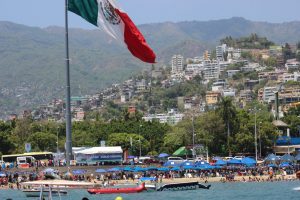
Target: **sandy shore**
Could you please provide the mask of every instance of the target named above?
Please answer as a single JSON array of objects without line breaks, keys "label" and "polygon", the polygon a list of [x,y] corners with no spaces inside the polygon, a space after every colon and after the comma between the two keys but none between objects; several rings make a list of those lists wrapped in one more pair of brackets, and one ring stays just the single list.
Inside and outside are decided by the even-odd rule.
[{"label": "sandy shore", "polygon": [[[216,177],[202,178],[196,177],[198,178],[180,178],[166,179],[162,179],[162,183],[172,183],[189,182],[193,182],[197,181],[200,183],[206,183],[204,184],[219,182],[224,182],[225,178],[223,177]],[[271,181],[267,178],[269,178],[269,176],[265,175],[261,176],[235,176],[233,181],[230,182],[251,182],[259,180],[260,181]],[[278,175],[273,177],[273,181],[284,180],[295,180],[297,179],[295,174],[291,175],[289,175],[282,177],[284,176]],[[138,180],[131,181],[133,180],[120,180],[116,181],[111,181],[119,184],[123,184],[136,183],[137,181]]]},{"label": "sandy shore", "polygon": [[[162,184],[169,183],[191,182],[193,182],[197,181],[202,184],[207,185],[211,183],[222,182],[255,182],[260,181],[258,182],[273,181],[283,181],[298,180],[295,174],[291,175],[284,176],[278,175],[273,177],[273,180],[269,180],[269,176],[265,175],[261,176],[235,176],[233,180],[234,181],[225,181],[225,177],[218,177],[198,178],[200,177],[194,178],[180,178],[166,179],[162,179],[162,182],[158,181],[158,182]],[[139,183],[137,179],[133,180],[113,180],[109,182],[112,184],[135,184]],[[1,185],[0,190],[3,189],[9,189],[9,185],[5,186]],[[97,184],[102,184],[100,183],[102,182],[93,180],[93,182]],[[16,184],[13,184],[13,189],[17,189]]]}]

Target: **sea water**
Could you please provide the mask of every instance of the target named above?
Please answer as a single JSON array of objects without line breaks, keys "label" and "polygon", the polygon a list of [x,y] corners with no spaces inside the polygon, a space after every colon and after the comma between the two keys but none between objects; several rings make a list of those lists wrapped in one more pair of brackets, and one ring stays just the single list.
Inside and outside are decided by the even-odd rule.
[{"label": "sea water", "polygon": [[[208,190],[202,189],[183,191],[173,191],[151,192],[146,192],[135,194],[119,194],[91,195],[85,190],[70,190],[67,196],[62,197],[63,200],[80,200],[84,197],[86,197],[90,200],[114,200],[117,196],[121,196],[125,200],[179,200],[183,199],[194,200],[260,200],[280,200],[284,199],[289,200],[300,200],[300,191],[292,190],[295,188],[300,187],[300,181],[282,181],[280,182],[262,182],[258,183],[254,182],[248,183],[239,182],[235,183],[211,183],[212,187]],[[0,200],[5,200],[9,198],[13,200],[33,200],[39,198],[26,198],[25,194],[21,191],[15,190],[0,190]],[[53,199],[59,199],[58,197]]]}]

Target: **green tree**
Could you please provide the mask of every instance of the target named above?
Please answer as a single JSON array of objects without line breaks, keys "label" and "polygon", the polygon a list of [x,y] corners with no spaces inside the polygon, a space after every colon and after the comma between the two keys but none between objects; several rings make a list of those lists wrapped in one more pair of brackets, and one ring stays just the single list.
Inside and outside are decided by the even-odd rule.
[{"label": "green tree", "polygon": [[198,144],[204,144],[209,150],[212,154],[219,155],[225,155],[224,147],[226,146],[226,135],[224,135],[224,131],[225,125],[223,119],[216,112],[212,111],[211,112],[203,113],[205,114],[201,115],[195,119],[195,142]]},{"label": "green tree", "polygon": [[35,132],[37,133],[33,133],[26,141],[30,143],[31,143],[32,149],[34,151],[56,151],[56,137],[55,135],[44,132]]},{"label": "green tree", "polygon": [[[139,155],[139,148],[141,144],[142,155],[145,155],[149,150],[149,143],[143,136],[136,134],[130,133],[132,134],[124,133],[114,133],[109,135],[107,143],[112,146],[121,146],[123,150],[130,150],[133,155]],[[130,143],[130,142],[132,139],[132,147]]]},{"label": "green tree", "polygon": [[179,148],[179,147],[188,145],[190,138],[187,133],[185,128],[184,127],[180,127],[174,126],[170,132],[168,132],[164,138],[164,148],[168,153],[172,153]]},{"label": "green tree", "polygon": [[217,113],[221,116],[225,123],[227,131],[227,149],[230,156],[231,154],[230,141],[230,137],[233,131],[234,128],[234,124],[238,121],[235,120],[238,120],[236,116],[237,112],[236,113],[236,108],[233,104],[233,99],[230,97],[222,97],[219,103],[218,104]]}]

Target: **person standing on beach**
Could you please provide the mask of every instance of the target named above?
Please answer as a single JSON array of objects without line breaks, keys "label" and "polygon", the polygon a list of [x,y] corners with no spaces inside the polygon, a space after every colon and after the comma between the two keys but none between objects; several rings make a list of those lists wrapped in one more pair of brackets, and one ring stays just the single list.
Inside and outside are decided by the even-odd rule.
[{"label": "person standing on beach", "polygon": [[272,168],[270,166],[269,173],[269,179],[272,180],[273,180],[273,177],[274,173]]}]

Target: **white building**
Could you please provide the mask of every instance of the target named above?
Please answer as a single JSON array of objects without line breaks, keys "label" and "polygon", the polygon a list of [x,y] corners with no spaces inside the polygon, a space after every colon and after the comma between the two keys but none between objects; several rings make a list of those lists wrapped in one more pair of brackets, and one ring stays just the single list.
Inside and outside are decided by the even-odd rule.
[{"label": "white building", "polygon": [[174,55],[172,58],[172,73],[174,74],[178,73],[182,73],[183,71],[183,56],[181,55]]},{"label": "white building", "polygon": [[227,85],[226,81],[222,79],[220,79],[218,80],[212,84],[212,91],[222,91]]},{"label": "white building", "polygon": [[226,74],[227,72],[227,77],[230,78],[231,78],[236,74],[241,71],[239,70],[227,70]]},{"label": "white building", "polygon": [[216,56],[217,60],[222,61],[224,60],[224,54],[227,50],[227,45],[225,44],[223,44],[219,46],[216,46]]},{"label": "white building", "polygon": [[204,68],[203,75],[204,73],[204,79],[207,80],[214,79],[218,79],[220,75],[220,67],[218,63],[219,62],[211,62],[209,63],[205,63]]},{"label": "white building", "polygon": [[277,91],[277,87],[264,87],[263,92],[263,101],[268,103],[275,100],[275,92]]},{"label": "white building", "polygon": [[162,113],[163,114],[156,114],[144,116],[142,119],[144,119],[146,121],[151,121],[156,119],[159,120],[160,123],[167,123],[171,125],[175,125],[176,124],[182,120],[184,116],[184,114],[175,112],[173,109],[166,114]]},{"label": "white building", "polygon": [[137,88],[137,92],[142,92],[146,90],[146,83],[145,79],[141,79],[143,80],[137,82],[136,84]]},{"label": "white building", "polygon": [[298,70],[300,66],[300,62],[295,59],[290,59],[286,61],[285,68],[288,70]]},{"label": "white building", "polygon": [[230,88],[232,89],[224,89],[222,92],[222,96],[227,97],[235,97],[236,93],[235,89]]}]

